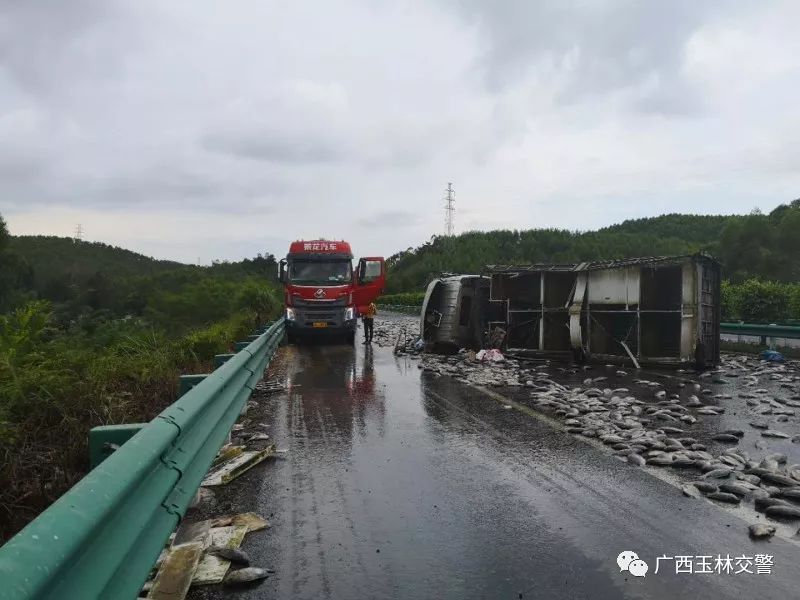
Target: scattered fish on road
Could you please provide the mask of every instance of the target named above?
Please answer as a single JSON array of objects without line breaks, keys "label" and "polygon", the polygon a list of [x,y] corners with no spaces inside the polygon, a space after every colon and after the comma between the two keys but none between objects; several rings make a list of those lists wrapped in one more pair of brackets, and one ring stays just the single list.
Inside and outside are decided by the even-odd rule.
[{"label": "scattered fish on road", "polygon": [[267,570],[256,567],[248,567],[245,568],[229,572],[223,581],[224,585],[239,585],[265,579],[269,576]]},{"label": "scattered fish on road", "polygon": [[772,537],[776,532],[776,527],[771,525],[758,523],[760,524],[753,524],[749,526],[749,534],[751,538],[756,539],[767,539]]}]

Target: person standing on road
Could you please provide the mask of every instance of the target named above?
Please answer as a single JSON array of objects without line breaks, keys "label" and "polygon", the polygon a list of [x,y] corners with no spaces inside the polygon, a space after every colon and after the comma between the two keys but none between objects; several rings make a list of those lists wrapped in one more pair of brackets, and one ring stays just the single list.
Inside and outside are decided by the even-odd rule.
[{"label": "person standing on road", "polygon": [[368,344],[372,343],[374,328],[374,318],[377,313],[377,309],[375,304],[372,301],[367,308],[363,315],[364,335],[364,344]]}]

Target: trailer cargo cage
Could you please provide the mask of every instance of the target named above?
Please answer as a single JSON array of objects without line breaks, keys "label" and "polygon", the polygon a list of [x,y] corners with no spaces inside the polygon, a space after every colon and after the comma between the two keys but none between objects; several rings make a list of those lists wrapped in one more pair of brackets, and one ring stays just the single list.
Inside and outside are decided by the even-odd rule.
[{"label": "trailer cargo cage", "polygon": [[502,328],[505,332],[505,350],[520,353],[573,356],[590,360],[627,361],[636,364],[694,364],[700,367],[716,364],[719,360],[720,295],[720,265],[712,256],[701,253],[695,255],[639,258],[566,264],[538,264],[523,266],[490,265],[486,268],[490,278],[490,304],[494,305],[490,312],[502,319],[488,323],[489,328]]}]

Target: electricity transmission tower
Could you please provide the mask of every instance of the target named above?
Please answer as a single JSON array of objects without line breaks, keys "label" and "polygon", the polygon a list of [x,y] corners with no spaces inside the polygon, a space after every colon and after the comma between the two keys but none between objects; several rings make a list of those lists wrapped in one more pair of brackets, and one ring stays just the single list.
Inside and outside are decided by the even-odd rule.
[{"label": "electricity transmission tower", "polygon": [[75,229],[75,237],[76,241],[81,241],[82,239],[83,229],[81,224],[78,224]]},{"label": "electricity transmission tower", "polygon": [[454,218],[454,214],[455,210],[454,205],[455,200],[454,197],[454,191],[451,182],[448,182],[445,199],[445,227],[447,236],[453,236]]}]

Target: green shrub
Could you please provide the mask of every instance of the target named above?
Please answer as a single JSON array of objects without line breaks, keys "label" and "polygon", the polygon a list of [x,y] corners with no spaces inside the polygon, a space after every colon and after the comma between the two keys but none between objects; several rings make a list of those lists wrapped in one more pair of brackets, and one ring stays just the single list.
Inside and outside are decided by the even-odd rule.
[{"label": "green shrub", "polygon": [[732,321],[738,319],[739,311],[739,304],[738,287],[726,280],[721,282],[721,318],[723,322]]},{"label": "green shrub", "polygon": [[252,320],[249,313],[240,313],[222,322],[216,323],[210,326],[192,331],[176,343],[180,351],[182,365],[186,368],[199,368],[204,365],[209,365],[215,355],[231,351],[233,343],[244,338],[252,332]]},{"label": "green shrub", "polygon": [[791,318],[792,320],[799,321],[800,319],[800,284],[797,283],[790,286],[790,297],[789,306]]},{"label": "green shrub", "polygon": [[798,303],[798,285],[751,279],[739,284],[724,282],[722,288],[722,311],[723,319],[733,319],[756,323],[781,323],[794,319],[800,318],[800,303]]},{"label": "green shrub", "polygon": [[381,296],[376,302],[377,304],[382,305],[415,306],[422,306],[426,292],[408,292],[406,293],[400,293]]},{"label": "green shrub", "polygon": [[264,321],[278,314],[282,308],[281,300],[277,296],[275,292],[266,282],[262,282],[255,280],[250,280],[241,287],[238,297],[238,306],[255,314],[255,327],[260,327]]},{"label": "green shrub", "polygon": [[[56,330],[51,327],[52,315],[49,304],[36,301],[0,318],[0,456],[5,457],[0,466],[0,541],[18,529],[83,476],[88,467],[87,435],[90,428],[100,425],[149,421],[175,400],[179,374],[189,372],[209,372],[215,354],[229,351],[233,343],[253,332],[254,314],[249,310],[234,311],[224,319],[203,327],[197,327],[180,336],[174,336],[142,319],[91,319],[91,328],[77,322],[69,329]],[[24,510],[9,510],[21,496],[27,498]],[[271,311],[268,317],[274,317],[278,307],[266,304],[259,309]]]}]

